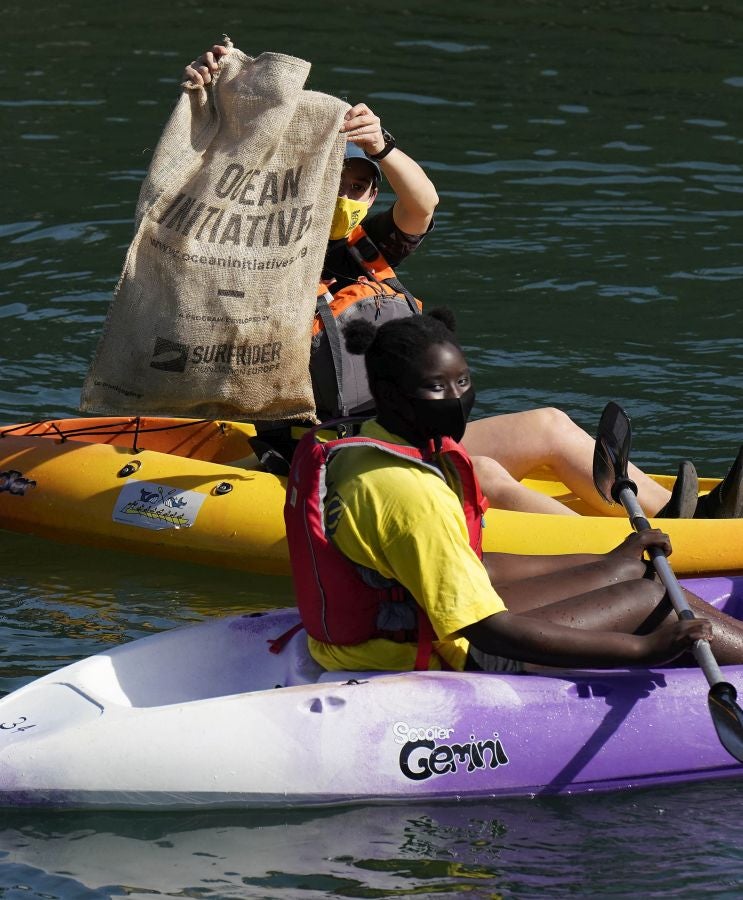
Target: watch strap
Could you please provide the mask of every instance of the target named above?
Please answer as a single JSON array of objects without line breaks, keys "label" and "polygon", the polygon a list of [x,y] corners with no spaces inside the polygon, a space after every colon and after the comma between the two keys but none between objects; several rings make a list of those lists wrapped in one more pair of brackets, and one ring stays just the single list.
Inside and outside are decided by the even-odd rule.
[{"label": "watch strap", "polygon": [[379,161],[385,158],[396,146],[396,141],[392,134],[385,129],[382,129],[382,135],[385,141],[385,145],[381,151],[375,154],[367,153],[368,158]]}]

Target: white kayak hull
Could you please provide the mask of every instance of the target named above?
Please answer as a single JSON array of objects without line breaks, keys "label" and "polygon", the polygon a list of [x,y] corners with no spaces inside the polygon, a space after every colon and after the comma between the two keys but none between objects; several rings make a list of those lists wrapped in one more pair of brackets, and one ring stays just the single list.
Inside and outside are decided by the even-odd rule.
[{"label": "white kayak hull", "polygon": [[[298,622],[296,610],[213,619],[132,642],[44,676],[0,700],[0,804],[7,806],[115,808],[268,807],[573,793],[742,775],[743,768],[720,747],[707,710],[707,684],[696,668],[521,675],[439,672],[411,673],[325,673],[308,656],[304,632],[293,635],[279,654],[270,652],[270,643]],[[743,607],[743,579],[699,579],[708,597],[736,612]],[[725,675],[734,684],[743,684],[743,667],[728,667]]]}]

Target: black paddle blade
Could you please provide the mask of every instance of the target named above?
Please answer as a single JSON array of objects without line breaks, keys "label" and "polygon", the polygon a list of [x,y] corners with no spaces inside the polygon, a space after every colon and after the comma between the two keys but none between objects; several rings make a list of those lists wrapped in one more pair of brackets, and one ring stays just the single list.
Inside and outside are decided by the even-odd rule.
[{"label": "black paddle blade", "polygon": [[735,688],[729,683],[720,681],[712,685],[708,694],[708,704],[713,722],[719,739],[724,748],[739,762],[743,762],[743,712],[736,702],[737,696]]},{"label": "black paddle blade", "polygon": [[619,405],[612,401],[606,405],[599,422],[593,460],[593,478],[596,489],[607,502],[617,499],[614,488],[617,481],[626,480],[631,444],[631,426],[629,417]]}]

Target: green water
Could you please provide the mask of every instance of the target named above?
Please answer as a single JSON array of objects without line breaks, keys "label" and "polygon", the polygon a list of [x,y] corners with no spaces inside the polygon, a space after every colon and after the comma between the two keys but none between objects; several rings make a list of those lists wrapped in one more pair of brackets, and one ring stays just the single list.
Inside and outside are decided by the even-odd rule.
[{"label": "green water", "polygon": [[[476,376],[479,415],[548,404],[563,407],[590,431],[607,399],[620,401],[634,418],[636,460],[651,470],[670,470],[687,455],[703,474],[721,474],[743,440],[742,197],[743,8],[732,2],[474,3],[239,3],[119,4],[44,1],[4,6],[0,101],[3,129],[0,295],[0,423],[72,414],[129,241],[138,186],[177,94],[182,66],[225,32],[246,52],[285,51],[313,61],[308,87],[369,104],[434,180],[441,197],[436,229],[402,271],[407,283],[429,304],[454,307]],[[262,897],[273,898],[426,896],[525,897],[738,897],[743,879],[740,784],[591,797],[455,806],[349,809],[318,813],[161,815],[4,814],[0,821],[0,897]],[[126,640],[224,611],[289,603],[288,581],[256,578],[56,545],[0,532],[0,691],[8,691],[53,668]],[[682,721],[670,725],[669,754],[684,734]]]}]

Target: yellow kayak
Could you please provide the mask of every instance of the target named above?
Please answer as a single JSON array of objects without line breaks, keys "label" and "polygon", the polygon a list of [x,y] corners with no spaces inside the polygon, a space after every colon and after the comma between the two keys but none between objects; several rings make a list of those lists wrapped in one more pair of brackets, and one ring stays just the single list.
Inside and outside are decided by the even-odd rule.
[{"label": "yellow kayak", "polygon": [[[249,444],[255,429],[241,422],[141,417],[63,419],[0,427],[0,526],[5,529],[68,542],[267,574],[289,574],[288,556],[283,519],[284,480],[259,470]],[[484,537],[484,550],[519,553],[605,552],[618,544],[630,531],[626,517],[597,516],[545,469],[524,480],[530,487],[555,497],[582,514],[570,517],[488,509]],[[674,571],[686,575],[743,571],[743,520],[662,519],[658,524],[672,536]],[[700,479],[700,490],[710,490],[718,479]],[[652,476],[669,488],[674,483],[671,476]]]}]

